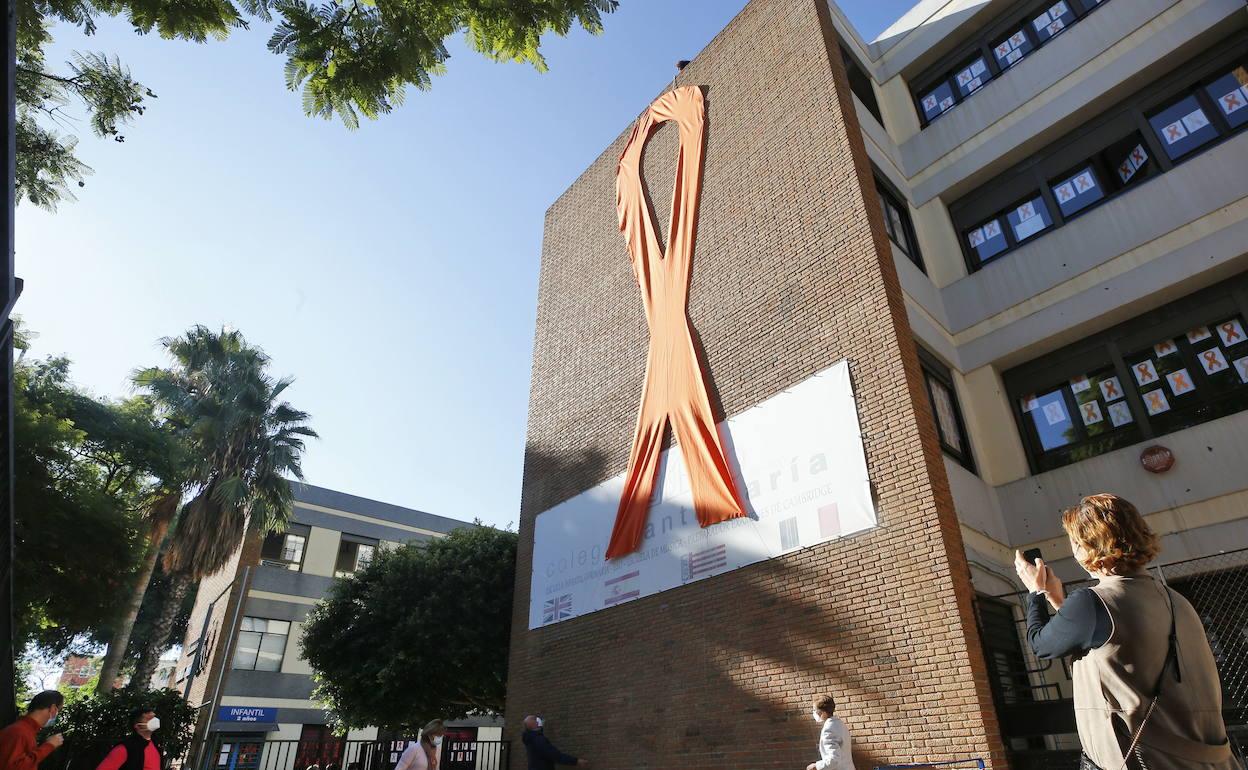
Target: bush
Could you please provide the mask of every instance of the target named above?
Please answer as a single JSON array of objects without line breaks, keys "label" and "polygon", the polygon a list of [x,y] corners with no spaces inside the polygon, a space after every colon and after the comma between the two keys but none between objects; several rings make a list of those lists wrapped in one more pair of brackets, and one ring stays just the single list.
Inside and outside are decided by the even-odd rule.
[{"label": "bush", "polygon": [[139,691],[127,688],[103,694],[69,698],[53,724],[44,730],[41,739],[58,732],[64,733],[65,745],[41,765],[41,770],[93,770],[109,751],[131,732],[130,711],[140,707],[150,708],[160,717],[161,726],[153,738],[170,759],[181,757],[189,747],[193,733],[196,710],[186,703],[177,691],[170,689]]}]

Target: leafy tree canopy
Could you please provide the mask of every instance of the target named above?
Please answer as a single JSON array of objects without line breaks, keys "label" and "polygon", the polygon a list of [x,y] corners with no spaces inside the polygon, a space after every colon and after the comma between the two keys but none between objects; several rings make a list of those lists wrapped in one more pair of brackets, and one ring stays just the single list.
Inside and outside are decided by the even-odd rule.
[{"label": "leafy tree canopy", "polygon": [[161,725],[154,738],[171,759],[182,758],[190,746],[197,710],[186,702],[176,690],[121,689],[100,694],[90,694],[90,688],[83,687],[69,697],[55,724],[45,729],[45,733],[63,732],[66,744],[40,766],[45,770],[59,770],[70,767],[94,768],[110,750],[130,733],[129,713],[136,708],[150,708],[160,717]]},{"label": "leafy tree canopy", "polygon": [[302,640],[303,654],[316,672],[317,697],[324,702],[342,728],[376,725],[396,729],[415,729],[431,718],[461,718],[472,713],[500,713],[504,704],[517,537],[515,533],[481,526],[457,530],[444,538],[405,546],[383,554],[352,578],[339,581],[330,596],[310,612]]},{"label": "leafy tree canopy", "polygon": [[231,31],[256,21],[274,24],[268,50],[286,58],[285,79],[290,90],[302,90],[304,112],[327,119],[337,114],[349,127],[357,127],[360,115],[374,119],[402,103],[408,85],[426,91],[450,58],[444,41],[462,31],[471,47],[492,60],[526,62],[543,71],[547,67],[540,51],[540,37],[549,31],[565,36],[575,24],[594,34],[602,30],[602,15],[615,10],[618,0],[330,0],[322,3],[299,0],[194,0],[170,3],[147,0],[18,0],[17,145],[17,193],[39,206],[54,208],[58,201],[72,197],[71,184],[80,185],[90,169],[74,156],[75,136],[62,134],[66,108],[75,101],[85,107],[93,133],[123,141],[121,126],[144,112],[146,100],[156,95],[136,80],[121,62],[102,53],[77,53],[59,70],[49,67],[44,55],[54,24],[68,25],[91,35],[100,16],[124,17],[138,33],[196,42],[226,38]]}]

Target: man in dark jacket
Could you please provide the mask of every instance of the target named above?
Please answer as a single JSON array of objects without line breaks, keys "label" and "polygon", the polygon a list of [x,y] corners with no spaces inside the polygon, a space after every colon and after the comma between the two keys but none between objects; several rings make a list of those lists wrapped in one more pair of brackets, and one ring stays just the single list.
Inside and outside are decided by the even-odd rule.
[{"label": "man in dark jacket", "polygon": [[160,726],[160,721],[153,709],[142,707],[132,711],[129,720],[133,731],[121,743],[117,745],[97,767],[96,770],[161,770],[163,763],[163,753],[153,741],[153,734]]},{"label": "man in dark jacket", "polygon": [[529,770],[554,770],[556,764],[583,767],[589,767],[588,760],[578,758],[562,753],[545,737],[543,721],[540,717],[529,715],[524,720],[524,732],[522,738],[527,753]]}]

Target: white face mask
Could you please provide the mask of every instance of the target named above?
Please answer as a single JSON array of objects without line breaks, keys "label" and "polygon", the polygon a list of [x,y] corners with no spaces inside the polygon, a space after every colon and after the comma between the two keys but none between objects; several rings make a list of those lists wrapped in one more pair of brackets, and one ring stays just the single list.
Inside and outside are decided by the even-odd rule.
[{"label": "white face mask", "polygon": [[823,720],[818,710],[812,710],[812,716],[815,722],[822,722]]},{"label": "white face mask", "polygon": [[441,746],[443,740],[442,736],[437,736],[432,739],[433,746]]},{"label": "white face mask", "polygon": [[154,717],[148,721],[146,726],[149,731],[154,732],[159,729],[161,723],[158,717]]},{"label": "white face mask", "polygon": [[539,729],[544,728],[544,721],[541,717],[537,717],[536,720],[536,724]]}]

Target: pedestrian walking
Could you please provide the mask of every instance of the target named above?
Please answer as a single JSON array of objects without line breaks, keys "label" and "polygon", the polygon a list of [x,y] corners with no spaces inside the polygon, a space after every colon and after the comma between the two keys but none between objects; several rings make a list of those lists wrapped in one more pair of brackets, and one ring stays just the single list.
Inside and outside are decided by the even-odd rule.
[{"label": "pedestrian walking", "polygon": [[439,758],[438,753],[446,730],[442,720],[436,719],[426,724],[422,729],[420,739],[409,744],[399,759],[394,770],[437,770]]},{"label": "pedestrian walking", "polygon": [[41,744],[36,741],[38,732],[54,721],[64,702],[63,694],[54,690],[46,690],[35,695],[28,704],[27,713],[12,724],[0,731],[0,768],[7,770],[36,770],[39,764],[63,744],[63,735],[57,732]]},{"label": "pedestrian walking", "polygon": [[531,715],[525,717],[522,741],[526,749],[529,770],[554,770],[556,765],[564,765],[582,767],[589,767],[589,761],[566,754],[557,749],[544,734],[544,722],[540,716]]},{"label": "pedestrian walking", "polygon": [[830,694],[815,697],[811,713],[814,721],[821,724],[821,730],[817,748],[821,759],[809,764],[806,770],[854,770],[851,752],[851,737],[842,720],[835,715],[835,701]]},{"label": "pedestrian walking", "polygon": [[164,762],[164,753],[154,740],[153,735],[160,727],[160,721],[153,708],[139,707],[130,712],[129,717],[131,732],[123,741],[113,748],[101,763],[97,766],[96,770],[160,770]]}]

